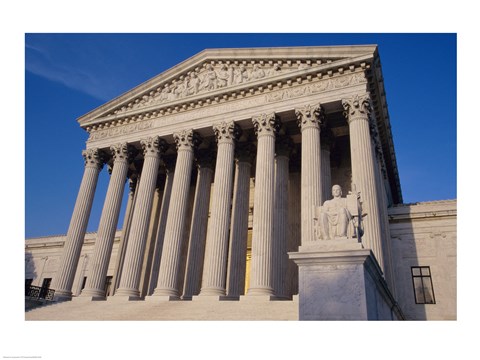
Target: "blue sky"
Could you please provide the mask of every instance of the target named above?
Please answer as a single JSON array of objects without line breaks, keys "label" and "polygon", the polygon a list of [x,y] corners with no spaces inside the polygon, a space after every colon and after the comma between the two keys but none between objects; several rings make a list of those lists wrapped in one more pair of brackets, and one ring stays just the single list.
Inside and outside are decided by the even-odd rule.
[{"label": "blue sky", "polygon": [[[378,44],[383,70],[390,116],[404,201],[411,202],[450,199],[456,198],[457,118],[456,94],[457,38],[453,33],[421,34],[362,34],[274,33],[247,34],[243,33],[209,34],[96,34],[92,33],[58,34],[25,34],[25,237],[31,237],[66,233],[83,172],[82,152],[88,135],[77,124],[76,119],[82,115],[206,48],[343,45],[360,44]],[[99,221],[108,182],[108,174],[105,168],[101,174],[87,231],[96,231]]]}]

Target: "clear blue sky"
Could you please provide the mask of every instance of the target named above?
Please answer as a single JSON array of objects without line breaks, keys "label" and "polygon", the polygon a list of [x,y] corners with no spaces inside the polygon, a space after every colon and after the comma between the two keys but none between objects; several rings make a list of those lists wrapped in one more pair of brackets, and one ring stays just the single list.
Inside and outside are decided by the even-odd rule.
[{"label": "clear blue sky", "polygon": [[[66,233],[83,172],[82,152],[88,134],[78,126],[76,119],[82,115],[206,48],[345,45],[358,44],[378,44],[383,70],[388,103],[404,202],[456,199],[456,110],[456,34],[233,34],[25,34],[25,237],[31,237]],[[87,231],[97,230],[108,183],[108,174],[105,168],[101,174]]]}]

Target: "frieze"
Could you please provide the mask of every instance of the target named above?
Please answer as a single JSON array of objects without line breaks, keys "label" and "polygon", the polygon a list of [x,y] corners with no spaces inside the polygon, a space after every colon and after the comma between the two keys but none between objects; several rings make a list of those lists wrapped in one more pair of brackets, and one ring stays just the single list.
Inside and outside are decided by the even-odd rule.
[{"label": "frieze", "polygon": [[118,126],[103,130],[92,131],[90,135],[89,140],[98,140],[106,138],[111,137],[128,134],[138,131],[148,129],[153,127],[154,120],[147,120],[149,121],[144,121],[131,124],[124,125]]},{"label": "frieze", "polygon": [[263,88],[256,91],[252,90],[239,95],[236,99],[219,103],[214,101],[205,101],[204,105],[209,105],[211,106],[195,107],[190,111],[184,111],[180,113],[176,113],[166,114],[162,111],[156,111],[148,115],[149,120],[138,121],[147,117],[144,113],[137,116],[138,120],[134,116],[130,117],[130,123],[125,125],[120,125],[121,121],[117,121],[117,125],[107,128],[95,128],[90,129],[90,134],[89,141],[99,140],[112,137],[129,134],[134,132],[176,123],[180,123],[198,118],[206,117],[222,113],[232,112],[269,103],[277,102],[339,89],[344,87],[353,86],[367,82],[363,72],[356,72],[358,73],[347,74],[336,77],[307,81],[299,81],[295,83],[291,82],[288,87],[281,86],[279,89],[267,91],[267,88]]}]

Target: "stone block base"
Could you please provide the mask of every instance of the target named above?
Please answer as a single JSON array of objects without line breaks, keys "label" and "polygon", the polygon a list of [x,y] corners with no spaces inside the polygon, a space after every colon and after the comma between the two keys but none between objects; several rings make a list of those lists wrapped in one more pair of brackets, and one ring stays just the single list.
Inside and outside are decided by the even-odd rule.
[{"label": "stone block base", "polygon": [[174,301],[178,301],[182,300],[177,296],[167,295],[150,295],[152,296],[147,296],[145,297],[145,301],[152,302],[159,302]]},{"label": "stone block base", "polygon": [[82,296],[74,297],[73,296],[72,301],[79,302],[100,301],[105,301],[107,297],[103,296],[98,296],[80,295]]},{"label": "stone block base", "polygon": [[350,248],[345,242],[338,247],[333,244],[321,244],[317,247],[313,246],[301,247],[297,253],[289,253],[290,258],[299,266],[299,320],[393,320],[402,319],[403,317],[384,279],[380,268],[371,250],[361,248],[358,243],[352,243]]},{"label": "stone block base", "polygon": [[119,295],[114,295],[116,296],[111,296],[107,297],[107,301],[110,302],[122,302],[135,301],[139,301],[143,300],[141,297],[137,296]]},{"label": "stone block base", "polygon": [[197,296],[193,296],[192,299],[194,301],[202,301],[206,302],[211,301],[234,301],[239,299],[238,295],[237,297],[222,295],[224,296],[214,295],[199,295]]}]

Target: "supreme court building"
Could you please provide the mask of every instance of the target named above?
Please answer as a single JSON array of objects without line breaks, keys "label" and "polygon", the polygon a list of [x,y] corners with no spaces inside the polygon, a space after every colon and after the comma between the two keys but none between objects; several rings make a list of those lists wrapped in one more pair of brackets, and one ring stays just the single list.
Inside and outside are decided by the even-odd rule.
[{"label": "supreme court building", "polygon": [[[342,46],[205,50],[79,118],[80,127],[90,134],[83,153],[84,172],[67,235],[26,239],[26,283],[54,290],[56,304],[27,311],[25,319],[88,319],[159,319],[396,320],[456,320],[456,200],[403,204],[378,47],[372,46]],[[98,177],[101,170],[110,172],[110,180],[97,233],[85,233]],[[128,204],[122,219],[119,212],[124,192],[128,192]]]}]

